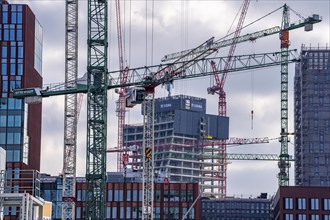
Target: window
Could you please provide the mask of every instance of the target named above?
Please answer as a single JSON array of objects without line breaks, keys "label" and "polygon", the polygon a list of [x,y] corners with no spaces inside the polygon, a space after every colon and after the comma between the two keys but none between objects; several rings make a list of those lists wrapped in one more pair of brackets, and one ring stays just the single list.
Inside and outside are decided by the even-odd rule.
[{"label": "window", "polygon": [[186,196],[187,198],[186,194],[186,190],[181,190],[181,202],[186,202]]},{"label": "window", "polygon": [[1,75],[5,76],[6,74],[7,76],[7,64],[5,59],[5,62],[2,62],[1,67]]},{"label": "window", "polygon": [[3,5],[2,20],[3,23],[8,23],[8,13],[9,12],[5,11],[5,7],[3,7],[8,5]]},{"label": "window", "polygon": [[293,198],[285,198],[285,209],[293,209]]},{"label": "window", "polygon": [[132,201],[137,201],[137,190],[133,190],[133,196]]},{"label": "window", "polygon": [[7,46],[2,46],[2,53],[0,54],[2,54],[1,58],[7,58]]},{"label": "window", "polygon": [[324,199],[323,202],[324,204],[323,209],[326,210],[330,210],[330,199]]},{"label": "window", "polygon": [[[0,133],[0,144],[6,144],[6,133]],[[7,151],[7,153],[8,153],[8,152]]]},{"label": "window", "polygon": [[77,190],[77,196],[76,194],[77,201],[81,201],[81,190]]},{"label": "window", "polygon": [[[135,219],[137,218],[137,207],[134,207],[132,208],[133,212],[132,210],[132,216],[133,214],[132,218]],[[134,191],[133,190],[133,192],[134,192]]]},{"label": "window", "polygon": [[20,25],[17,26],[16,35],[17,41],[22,41],[23,37],[22,39],[22,26]]},{"label": "window", "polygon": [[310,201],[311,206],[311,210],[319,210],[319,199],[315,198],[311,198]]},{"label": "window", "polygon": [[322,216],[325,217],[322,219],[326,220],[330,220],[330,215],[326,215]]},{"label": "window", "polygon": [[127,190],[126,192],[127,200],[125,201],[131,201],[131,190]]},{"label": "window", "polygon": [[126,207],[126,219],[130,219],[131,217],[131,207]]},{"label": "window", "polygon": [[320,220],[319,217],[319,215],[312,214],[310,219],[313,220]]},{"label": "window", "polygon": [[109,218],[111,218],[110,211],[111,211],[110,207],[106,207],[106,216],[107,220]]},{"label": "window", "polygon": [[293,214],[285,214],[285,220],[293,220]]},{"label": "window", "polygon": [[160,190],[156,190],[156,194],[155,199],[156,202],[160,202],[161,198],[161,191]]},{"label": "window", "polygon": [[123,201],[123,190],[114,190],[114,201]]},{"label": "window", "polygon": [[10,53],[10,58],[16,58],[16,46],[11,46]]},{"label": "window", "polygon": [[79,219],[81,218],[81,207],[77,207],[76,210],[76,218]]},{"label": "window", "polygon": [[0,118],[0,127],[6,127],[6,125],[7,117],[3,115],[1,115]]},{"label": "window", "polygon": [[112,218],[115,219],[117,218],[117,207],[112,207]]},{"label": "window", "polygon": [[120,207],[120,214],[119,218],[122,219],[124,219],[125,212],[124,207]]},{"label": "window", "polygon": [[23,58],[23,50],[24,52],[23,46],[20,46],[19,44],[18,49],[18,56],[16,57],[21,58]]},{"label": "window", "polygon": [[306,210],[306,199],[304,198],[298,198],[298,209],[301,210]]},{"label": "window", "polygon": [[108,201],[113,201],[113,190],[108,190]]},{"label": "window", "polygon": [[306,220],[306,214],[298,214],[298,220]]}]

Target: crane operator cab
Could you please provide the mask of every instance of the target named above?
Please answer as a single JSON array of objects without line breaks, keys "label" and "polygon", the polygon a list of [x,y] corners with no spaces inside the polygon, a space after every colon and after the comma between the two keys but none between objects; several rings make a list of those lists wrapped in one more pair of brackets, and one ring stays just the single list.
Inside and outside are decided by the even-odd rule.
[{"label": "crane operator cab", "polygon": [[129,88],[129,89],[125,96],[126,96],[126,107],[131,108],[135,106],[136,104],[140,104],[144,101],[145,95],[145,88],[141,87],[131,87],[133,88]]}]

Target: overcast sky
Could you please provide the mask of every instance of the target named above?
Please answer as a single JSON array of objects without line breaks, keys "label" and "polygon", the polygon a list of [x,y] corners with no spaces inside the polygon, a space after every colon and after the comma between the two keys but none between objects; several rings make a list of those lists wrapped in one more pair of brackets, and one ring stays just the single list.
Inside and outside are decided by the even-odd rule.
[{"label": "overcast sky", "polygon": [[[243,1],[239,0],[214,1],[174,1],[154,1],[154,11],[152,11],[152,1],[127,0],[122,7],[125,34],[125,49],[127,62],[132,67],[136,67],[160,63],[161,58],[166,54],[192,48],[213,36],[217,39],[222,38],[229,30],[233,31],[237,24],[237,19],[230,30],[231,25]],[[271,68],[230,74],[227,78],[225,89],[227,93],[227,114],[230,118],[230,137],[265,137],[274,138],[280,136],[280,66]],[[64,63],[65,27],[64,0],[48,0],[14,1],[10,3],[24,3],[29,4],[43,28],[44,33],[43,56],[43,74],[44,84],[64,82]],[[277,162],[245,161],[232,161],[228,166],[228,195],[244,196],[257,195],[262,192],[275,193],[278,185],[277,176],[278,171]],[[64,97],[51,97],[43,100],[42,146],[41,165],[41,171],[55,175],[62,171],[64,112]],[[302,44],[314,47],[330,47],[330,33],[329,28],[330,0],[309,1],[287,0],[287,4],[295,11],[305,18],[313,14],[318,14],[323,17],[323,21],[315,26],[313,32],[304,32],[303,28],[295,30],[290,32],[291,48],[300,50]],[[174,83],[173,94],[182,94],[207,98],[207,112],[211,114],[217,114],[217,107],[218,97],[207,94],[206,89],[214,82],[212,78],[208,77],[203,79],[194,79]],[[87,22],[87,1],[79,1],[79,76],[86,72],[87,54],[86,44]],[[257,40],[255,43],[245,43],[238,45],[235,54],[248,54],[279,51],[281,46],[277,35]],[[85,97],[78,125],[78,132],[77,175],[82,177],[85,173],[86,123],[86,97]],[[245,21],[245,25],[284,5],[286,1],[254,0],[250,4]],[[109,1],[109,36],[109,70],[118,70],[118,56],[114,9],[114,1]],[[115,113],[115,102],[118,97],[113,91],[109,91],[108,128],[108,147],[115,147],[117,140],[117,119]],[[228,153],[268,153],[277,154],[281,151],[279,141],[274,141],[269,144],[232,147],[228,149]],[[263,19],[242,32],[241,35],[281,25],[282,9],[274,14]],[[294,67],[292,63],[289,69],[290,82],[289,93],[289,130],[293,132],[293,120],[292,107]],[[126,123],[141,123],[140,107],[128,111]],[[116,155],[108,155],[107,170],[116,171]],[[155,96],[159,97],[167,95],[165,88],[158,88]],[[299,21],[299,17],[294,12],[290,10],[291,22]],[[223,48],[217,55],[227,56],[228,48]],[[290,169],[290,184],[294,185],[294,171]],[[289,145],[289,152],[293,154],[293,136]],[[253,129],[251,129],[251,110],[254,110]],[[146,45],[146,35],[148,40],[148,45]]]}]

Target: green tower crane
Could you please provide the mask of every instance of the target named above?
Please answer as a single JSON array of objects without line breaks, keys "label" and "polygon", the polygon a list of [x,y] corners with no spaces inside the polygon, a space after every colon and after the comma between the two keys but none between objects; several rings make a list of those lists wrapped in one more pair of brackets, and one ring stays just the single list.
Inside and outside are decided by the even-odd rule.
[{"label": "green tower crane", "polygon": [[88,0],[88,36],[87,43],[88,47],[87,68],[87,83],[88,87],[87,96],[87,136],[86,159],[86,202],[85,213],[86,219],[105,219],[106,189],[106,158],[107,136],[107,105],[108,101],[107,97],[108,83],[108,58],[107,54],[108,48],[108,7],[107,0]]}]

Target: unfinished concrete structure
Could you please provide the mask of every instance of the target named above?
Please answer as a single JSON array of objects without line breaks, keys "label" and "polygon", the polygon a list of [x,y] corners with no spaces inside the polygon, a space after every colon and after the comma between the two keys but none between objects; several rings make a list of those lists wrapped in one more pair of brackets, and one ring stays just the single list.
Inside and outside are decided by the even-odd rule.
[{"label": "unfinished concrete structure", "polygon": [[[155,162],[155,173],[165,179],[165,181],[176,182],[200,182],[204,194],[211,194],[215,196],[224,196],[226,186],[225,182],[226,160],[222,160],[222,163],[218,163],[217,159],[201,159],[201,156],[206,150],[216,155],[226,153],[218,150],[218,146],[204,146],[205,139],[209,139],[224,140],[228,139],[229,118],[214,115],[206,114],[206,99],[182,95],[178,95],[155,99],[155,115],[154,128],[155,150],[154,154]],[[143,130],[143,125],[125,125],[124,130],[124,147],[135,146],[142,146]],[[141,151],[136,155],[132,155],[133,159],[132,165],[136,165],[141,170],[141,161],[136,159],[141,157]]]}]

